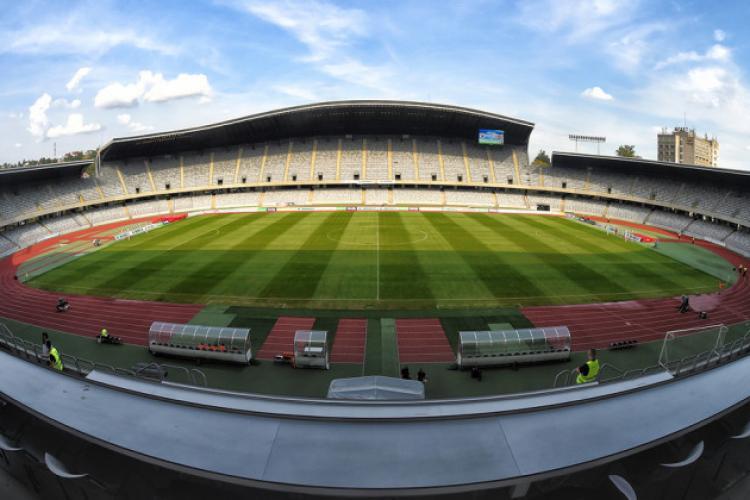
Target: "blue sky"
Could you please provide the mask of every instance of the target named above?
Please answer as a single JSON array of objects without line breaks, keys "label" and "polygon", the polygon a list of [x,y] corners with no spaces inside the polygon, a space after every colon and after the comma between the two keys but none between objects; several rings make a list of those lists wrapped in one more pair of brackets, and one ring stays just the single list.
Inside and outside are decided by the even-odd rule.
[{"label": "blue sky", "polygon": [[750,12],[749,1],[528,0],[524,1],[391,1],[275,0],[33,2],[6,2],[0,24],[0,162],[51,155],[55,143],[58,153],[95,147],[111,138],[209,123],[275,108],[318,101],[363,98],[429,101],[473,107],[536,122],[530,150],[571,150],[568,133],[603,135],[609,140],[601,152],[611,154],[620,143],[634,144],[642,157],[656,158],[656,130],[686,123],[702,134],[716,135],[721,143],[720,167],[750,169],[750,83],[750,35],[746,27]]}]

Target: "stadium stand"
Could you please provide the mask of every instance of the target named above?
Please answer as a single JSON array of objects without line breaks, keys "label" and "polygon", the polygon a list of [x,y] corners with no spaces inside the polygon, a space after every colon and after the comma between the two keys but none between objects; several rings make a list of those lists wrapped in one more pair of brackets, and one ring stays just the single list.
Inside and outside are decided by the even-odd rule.
[{"label": "stadium stand", "polygon": [[194,153],[190,154],[186,154],[182,156],[183,166],[183,172],[182,176],[185,188],[204,188],[208,187],[209,162],[209,155],[204,153]]},{"label": "stadium stand", "polygon": [[363,139],[359,137],[355,138],[348,138],[342,139],[341,148],[341,160],[337,179],[345,181],[350,181],[362,179]]},{"label": "stadium stand", "polygon": [[328,138],[321,138],[318,142],[318,147],[314,169],[314,180],[320,180],[326,182],[335,181],[337,176],[337,167],[339,151],[339,142],[341,141],[343,148],[343,139],[327,137]]},{"label": "stadium stand", "polygon": [[457,141],[449,140],[440,140],[439,143],[442,154],[442,160],[444,176],[445,180],[451,182],[468,183],[472,181],[468,177],[462,149],[462,143]]},{"label": "stadium stand", "polygon": [[240,152],[240,148],[226,148],[213,151],[213,169],[211,182],[212,186],[229,185],[233,184],[238,156]]},{"label": "stadium stand", "polygon": [[499,191],[495,194],[498,201],[498,206],[502,208],[528,209],[529,207],[524,194],[516,191]]},{"label": "stadium stand", "polygon": [[388,204],[389,191],[384,189],[367,189],[365,191],[366,203],[369,205],[384,205]]},{"label": "stadium stand", "polygon": [[495,205],[495,198],[493,193],[480,190],[473,190],[469,191],[450,189],[445,190],[446,205],[469,206],[476,206],[491,207]]},{"label": "stadium stand", "polygon": [[415,179],[415,155],[413,149],[414,145],[414,141],[409,139],[404,139],[403,137],[392,141],[393,153],[392,165],[393,173],[393,180],[405,181]]},{"label": "stadium stand", "polygon": [[569,197],[565,199],[565,204],[564,208],[566,212],[571,212],[581,214],[600,216],[604,216],[607,206],[606,202],[599,200],[589,200],[581,198],[573,198]]},{"label": "stadium stand", "polygon": [[[344,204],[462,206],[537,210],[539,205],[549,205],[551,211],[566,211],[649,224],[742,247],[746,238],[741,230],[750,218],[750,202],[744,184],[721,169],[695,171],[652,162],[562,153],[553,153],[553,166],[542,168],[529,164],[526,144],[510,141],[501,147],[486,147],[464,137],[430,134],[415,135],[400,133],[368,134],[356,129],[347,134],[339,129],[334,134],[316,130],[316,135],[273,135],[254,143],[220,145],[202,150],[150,150],[102,160],[94,177],[84,174],[19,183],[0,183],[0,225],[12,230],[15,223],[40,217],[53,233],[122,219],[163,213],[263,206]],[[395,189],[370,188],[363,192],[358,183],[396,183]],[[59,220],[50,216],[81,207],[85,212]],[[292,185],[305,182],[305,188],[281,191],[275,186]],[[275,188],[262,194],[257,189],[270,181]],[[131,199],[127,206],[100,206]],[[425,189],[426,184],[442,184],[443,190]],[[494,188],[495,192],[473,189],[479,186]],[[166,193],[179,194],[167,203]]]},{"label": "stadium stand", "polygon": [[259,203],[259,192],[238,192],[236,193],[225,193],[217,194],[215,198],[215,205],[217,209],[223,208],[257,206]]},{"label": "stadium stand", "polygon": [[181,188],[180,164],[179,157],[169,156],[151,158],[149,166],[157,191],[168,191]]},{"label": "stadium stand", "polygon": [[389,140],[392,144],[392,138],[373,137],[367,140],[366,159],[366,180],[373,180],[378,181],[387,180],[391,180],[388,171],[388,150]]},{"label": "stadium stand", "polygon": [[746,256],[750,257],[750,232],[746,231],[737,231],[728,236],[724,242],[729,249]]},{"label": "stadium stand", "polygon": [[263,162],[265,148],[261,145],[246,145],[243,149],[243,154],[240,163],[240,168],[237,174],[236,184],[259,183],[261,166]]},{"label": "stadium stand", "polygon": [[443,205],[442,192],[437,189],[421,190],[423,189],[408,189],[394,189],[394,204],[401,205]]},{"label": "stadium stand", "polygon": [[663,210],[654,210],[645,222],[651,225],[658,227],[675,231],[679,233],[683,232],[688,225],[693,221],[690,217],[684,215]]},{"label": "stadium stand", "polygon": [[704,220],[696,220],[685,227],[684,234],[717,242],[722,242],[731,234],[735,231],[735,229],[725,225],[719,224]]},{"label": "stadium stand", "polygon": [[308,204],[309,196],[309,190],[305,189],[293,189],[289,190],[280,190],[266,191],[262,205],[272,207],[276,206],[299,205],[304,205]]},{"label": "stadium stand", "polygon": [[442,179],[438,152],[437,139],[427,138],[415,141],[417,145],[416,166],[418,173],[417,179],[421,181],[442,181]]},{"label": "stadium stand", "polygon": [[610,203],[607,213],[608,218],[630,221],[638,223],[644,223],[645,220],[653,210],[649,208],[636,206],[621,202],[614,201]]},{"label": "stadium stand", "polygon": [[330,204],[337,205],[342,205],[346,204],[351,205],[359,205],[362,201],[362,190],[358,189],[347,189],[342,188],[338,189],[326,189],[320,190],[316,189],[314,193],[314,203],[317,205],[326,205]]}]

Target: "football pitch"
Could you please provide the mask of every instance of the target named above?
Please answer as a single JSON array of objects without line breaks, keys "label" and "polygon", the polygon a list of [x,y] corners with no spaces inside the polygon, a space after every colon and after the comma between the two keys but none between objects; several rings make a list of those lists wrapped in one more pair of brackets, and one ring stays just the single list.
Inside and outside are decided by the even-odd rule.
[{"label": "football pitch", "polygon": [[465,308],[597,302],[705,292],[717,289],[717,279],[637,243],[632,243],[577,222],[558,217],[508,214],[334,211],[211,215],[194,217],[110,245],[32,279],[30,285],[58,292],[165,301],[305,308],[362,309],[426,309],[456,307]]}]

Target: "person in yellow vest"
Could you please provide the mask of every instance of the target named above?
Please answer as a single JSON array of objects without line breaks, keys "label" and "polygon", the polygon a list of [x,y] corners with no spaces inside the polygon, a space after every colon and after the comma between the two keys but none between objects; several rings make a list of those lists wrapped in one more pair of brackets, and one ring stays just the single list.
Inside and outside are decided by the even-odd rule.
[{"label": "person in yellow vest", "polygon": [[49,352],[49,366],[54,369],[58,371],[62,372],[64,368],[63,367],[62,361],[58,351],[54,346],[53,347],[48,339],[47,343],[47,347]]},{"label": "person in yellow vest", "polygon": [[591,348],[588,352],[588,361],[583,365],[577,369],[578,373],[576,381],[577,384],[587,383],[595,381],[598,375],[600,367],[598,359],[596,357],[596,350]]},{"label": "person in yellow vest", "polygon": [[106,328],[103,328],[100,333],[100,335],[103,339],[104,338],[108,337],[108,332]]}]

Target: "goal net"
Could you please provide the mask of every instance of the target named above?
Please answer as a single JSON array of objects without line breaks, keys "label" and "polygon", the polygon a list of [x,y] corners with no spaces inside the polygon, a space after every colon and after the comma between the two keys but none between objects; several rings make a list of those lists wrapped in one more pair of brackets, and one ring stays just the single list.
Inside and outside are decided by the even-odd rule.
[{"label": "goal net", "polygon": [[672,370],[679,366],[681,362],[686,362],[701,354],[718,351],[724,344],[728,328],[722,324],[669,331],[665,335],[659,357],[659,365],[668,370]]}]

